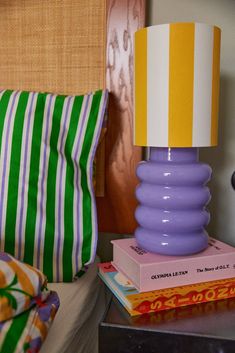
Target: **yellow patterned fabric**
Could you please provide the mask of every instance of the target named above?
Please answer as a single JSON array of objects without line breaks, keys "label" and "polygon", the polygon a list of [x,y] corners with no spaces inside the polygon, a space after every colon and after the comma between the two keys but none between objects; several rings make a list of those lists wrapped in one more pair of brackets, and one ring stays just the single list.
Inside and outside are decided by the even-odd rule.
[{"label": "yellow patterned fabric", "polygon": [[40,348],[46,337],[49,329],[53,321],[59,306],[59,299],[57,293],[46,289],[47,280],[43,273],[36,269],[17,260],[7,253],[0,252],[0,353],[35,353],[39,352]]},{"label": "yellow patterned fabric", "polygon": [[46,337],[59,306],[59,300],[57,294],[54,292],[50,292],[50,294],[45,301],[39,301],[33,307],[17,316],[13,318],[0,323],[0,353],[38,353]]},{"label": "yellow patterned fabric", "polygon": [[34,305],[38,300],[43,301],[48,297],[50,293],[46,288],[47,280],[43,273],[29,265],[23,263],[17,260],[12,256],[2,252],[0,252],[0,322],[7,320],[27,310]]}]

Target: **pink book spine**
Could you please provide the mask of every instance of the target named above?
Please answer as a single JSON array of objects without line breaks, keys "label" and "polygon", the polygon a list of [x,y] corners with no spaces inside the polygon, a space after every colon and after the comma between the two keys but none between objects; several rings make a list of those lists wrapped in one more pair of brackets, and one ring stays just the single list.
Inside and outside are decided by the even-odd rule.
[{"label": "pink book spine", "polygon": [[216,257],[216,261],[213,257],[206,257],[200,260],[198,259],[191,259],[187,264],[187,261],[176,263],[178,262],[170,263],[165,263],[157,267],[153,265],[149,266],[140,266],[140,277],[139,286],[141,291],[148,290],[159,289],[163,287],[167,288],[190,284],[222,279],[231,278],[235,276],[235,255],[231,253],[229,254],[224,254]]},{"label": "pink book spine", "polygon": [[117,269],[125,274],[127,278],[129,278],[140,292],[155,290],[197,283],[230,278],[235,277],[235,253],[226,253],[214,256],[210,256],[201,258],[192,258],[185,261],[174,261],[155,264],[142,265],[137,263],[120,250],[120,252],[115,249],[116,255],[114,258],[113,264]]}]

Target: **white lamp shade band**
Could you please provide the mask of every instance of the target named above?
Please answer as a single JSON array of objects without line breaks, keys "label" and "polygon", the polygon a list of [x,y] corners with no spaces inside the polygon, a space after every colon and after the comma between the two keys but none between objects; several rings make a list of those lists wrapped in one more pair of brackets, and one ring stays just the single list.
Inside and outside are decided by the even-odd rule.
[{"label": "white lamp shade band", "polygon": [[141,146],[170,147],[188,147],[217,146],[218,122],[219,83],[220,67],[220,38],[221,32],[218,27],[199,23],[174,23],[154,26],[142,29],[135,33],[134,106],[134,144]]}]

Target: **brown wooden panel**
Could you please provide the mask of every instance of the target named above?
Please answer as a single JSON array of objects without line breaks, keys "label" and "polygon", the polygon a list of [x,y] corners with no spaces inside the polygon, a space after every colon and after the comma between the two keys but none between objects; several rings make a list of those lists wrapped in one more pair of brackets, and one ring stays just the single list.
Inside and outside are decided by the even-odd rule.
[{"label": "brown wooden panel", "polygon": [[107,0],[107,67],[106,78],[107,88],[111,91],[109,111],[108,128],[106,141],[105,176],[105,198],[97,198],[99,227],[99,231],[119,233],[132,233],[136,226],[134,218],[134,211],[137,205],[134,193],[137,182],[135,175],[136,164],[141,160],[141,152],[140,148],[133,147],[133,38],[134,32],[139,28],[143,27],[145,22],[145,0]]}]

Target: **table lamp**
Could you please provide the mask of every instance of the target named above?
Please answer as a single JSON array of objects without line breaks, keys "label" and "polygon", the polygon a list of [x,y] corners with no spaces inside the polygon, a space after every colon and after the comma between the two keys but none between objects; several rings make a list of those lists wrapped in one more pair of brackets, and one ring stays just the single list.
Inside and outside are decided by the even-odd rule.
[{"label": "table lamp", "polygon": [[217,146],[220,55],[220,28],[200,23],[174,23],[153,26],[139,30],[135,34],[134,105],[134,145],[149,147],[149,159],[140,163],[137,168],[137,176],[141,180],[136,190],[136,196],[139,204],[134,215],[139,225],[135,232],[136,240],[139,246],[148,251],[168,255],[190,255],[204,250],[208,245],[208,235],[204,228],[208,224],[210,216],[206,208],[210,198],[210,193],[206,184],[209,180],[211,175],[211,168],[206,164],[198,162],[198,151],[199,147]]}]

